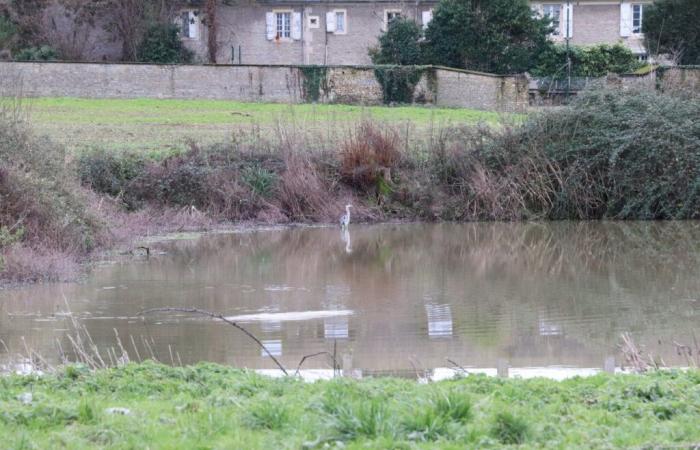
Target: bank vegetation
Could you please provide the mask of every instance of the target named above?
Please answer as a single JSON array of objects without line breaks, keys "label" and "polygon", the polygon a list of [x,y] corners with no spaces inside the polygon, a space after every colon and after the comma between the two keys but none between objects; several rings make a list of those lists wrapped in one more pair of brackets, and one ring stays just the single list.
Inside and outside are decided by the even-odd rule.
[{"label": "bank vegetation", "polygon": [[669,370],[640,375],[600,375],[563,381],[503,379],[472,375],[447,381],[425,384],[393,378],[354,380],[345,378],[309,383],[294,377],[274,378],[212,364],[183,367],[170,367],[150,362],[94,371],[73,364],[53,374],[0,377],[0,435],[8,448],[128,448],[137,447],[160,448],[408,448],[689,448],[700,442],[700,372]]},{"label": "bank vegetation", "polygon": [[190,142],[187,149],[146,153],[99,148],[70,156],[61,147],[32,135],[11,108],[5,108],[0,127],[0,242],[3,279],[14,281],[65,278],[59,269],[102,249],[127,244],[133,236],[160,231],[200,229],[243,221],[255,223],[335,222],[349,201],[356,205],[355,221],[415,220],[436,221],[640,219],[644,220],[699,219],[700,215],[700,105],[696,94],[685,92],[627,92],[601,90],[584,93],[569,106],[531,114],[523,122],[496,126],[452,126],[430,130],[419,143],[406,141],[402,127],[362,120],[343,132],[330,134],[307,133],[292,126],[269,133],[238,131],[227,141],[212,146]]}]

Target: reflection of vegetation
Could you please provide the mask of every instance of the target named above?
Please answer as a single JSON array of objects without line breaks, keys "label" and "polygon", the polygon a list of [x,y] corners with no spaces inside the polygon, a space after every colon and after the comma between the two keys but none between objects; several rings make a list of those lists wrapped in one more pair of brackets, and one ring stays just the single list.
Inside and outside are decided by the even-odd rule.
[{"label": "reflection of vegetation", "polygon": [[[354,448],[470,448],[522,443],[529,448],[620,448],[688,445],[700,440],[697,420],[700,408],[694,396],[700,379],[698,371],[653,373],[641,376],[598,376],[559,382],[547,380],[504,380],[479,376],[428,384],[396,379],[337,380],[307,383],[292,378],[275,379],[211,364],[173,368],[145,362],[97,372],[80,369],[37,377],[10,376],[1,378],[3,400],[0,404],[0,435],[8,448],[52,448],[58,440],[69,448],[99,447],[200,448],[296,448],[332,446]],[[117,398],[124,414],[110,414]],[[31,391],[33,399],[27,404],[21,401]]]}]

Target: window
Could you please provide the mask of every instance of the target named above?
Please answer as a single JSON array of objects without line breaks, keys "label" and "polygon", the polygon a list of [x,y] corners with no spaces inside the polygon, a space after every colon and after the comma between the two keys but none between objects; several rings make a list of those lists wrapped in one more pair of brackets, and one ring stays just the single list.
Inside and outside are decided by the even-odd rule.
[{"label": "window", "polygon": [[632,33],[637,34],[642,33],[643,15],[643,4],[634,4],[632,7],[633,11],[632,18]]},{"label": "window", "polygon": [[545,17],[547,17],[551,20],[553,29],[552,35],[557,36],[561,35],[561,5],[557,4],[545,4],[542,11]]},{"label": "window", "polygon": [[422,27],[424,30],[428,28],[429,24],[432,20],[433,14],[433,9],[429,9],[431,10],[422,11]]},{"label": "window", "polygon": [[384,29],[387,30],[389,26],[393,21],[398,19],[402,17],[402,13],[401,10],[385,10],[384,19]]},{"label": "window", "polygon": [[346,10],[336,10],[335,15],[336,23],[335,34],[346,34]]},{"label": "window", "polygon": [[197,21],[198,12],[191,10],[185,10],[180,13],[179,18],[180,31],[181,37],[188,39],[198,39],[198,19]]},{"label": "window", "polygon": [[276,39],[287,39],[291,38],[291,12],[275,12],[276,20]]}]

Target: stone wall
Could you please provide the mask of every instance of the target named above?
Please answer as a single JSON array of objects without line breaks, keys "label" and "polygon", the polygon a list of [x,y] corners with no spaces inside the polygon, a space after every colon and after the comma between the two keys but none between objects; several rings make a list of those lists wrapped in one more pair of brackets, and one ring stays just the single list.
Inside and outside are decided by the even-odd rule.
[{"label": "stone wall", "polygon": [[669,67],[662,70],[660,74],[661,81],[660,85],[661,89],[681,89],[693,91],[697,93],[700,92],[700,66],[689,66],[685,67]]},{"label": "stone wall", "polygon": [[489,74],[450,69],[436,68],[434,72],[435,88],[435,104],[439,106],[454,107],[463,107],[496,111],[513,112],[522,112],[528,107],[528,84],[525,77],[515,76],[497,76]]},{"label": "stone wall", "polygon": [[679,67],[661,67],[646,74],[638,75],[632,74],[628,74],[617,76],[611,76],[607,78],[608,85],[615,86],[620,86],[624,89],[651,89],[670,90],[681,89],[696,92],[700,92],[700,66],[681,66]]},{"label": "stone wall", "polygon": [[[30,97],[138,98],[197,99],[195,98],[261,102],[300,103],[308,100],[306,77],[311,66],[179,65],[114,64],[35,62],[0,62],[0,89],[6,94],[10,91],[21,91],[23,95]],[[446,107],[462,107],[493,111],[522,112],[527,108],[527,82],[523,76],[500,76],[428,66],[423,68],[423,78],[415,89],[415,101]],[[375,78],[373,66],[328,66],[323,69],[324,77],[319,94],[319,102],[370,105],[383,103],[382,88]]]}]

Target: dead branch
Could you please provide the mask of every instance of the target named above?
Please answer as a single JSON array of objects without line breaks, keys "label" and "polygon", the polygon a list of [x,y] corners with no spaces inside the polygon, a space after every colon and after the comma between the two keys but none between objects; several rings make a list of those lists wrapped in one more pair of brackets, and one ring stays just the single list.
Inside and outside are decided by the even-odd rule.
[{"label": "dead branch", "polygon": [[625,359],[632,367],[636,372],[646,372],[650,366],[644,359],[642,351],[637,347],[629,333],[625,332],[621,336],[622,341],[621,350]]},{"label": "dead branch", "polygon": [[465,374],[469,374],[469,372],[462,366],[457,363],[453,360],[449,358],[446,358],[446,361],[453,365],[456,369]]},{"label": "dead branch", "polygon": [[333,362],[334,370],[334,376],[336,369],[338,366],[337,360],[333,354],[327,351],[322,351],[312,354],[303,356],[299,363],[295,372],[294,376],[298,375],[303,364],[307,360],[316,357],[324,355],[328,355]]},{"label": "dead branch", "polygon": [[144,315],[162,312],[176,312],[201,315],[220,320],[227,324],[232,326],[243,332],[247,336],[251,339],[268,355],[285,375],[289,375],[286,369],[260,340],[247,330],[235,322],[228,319],[223,315],[195,308],[162,307],[164,308],[155,308],[142,311],[137,315]]}]

